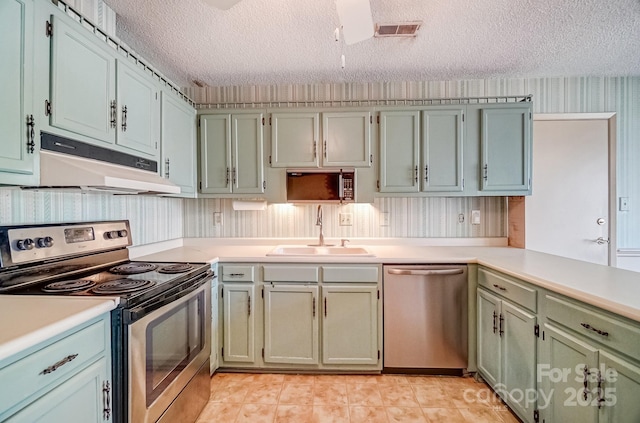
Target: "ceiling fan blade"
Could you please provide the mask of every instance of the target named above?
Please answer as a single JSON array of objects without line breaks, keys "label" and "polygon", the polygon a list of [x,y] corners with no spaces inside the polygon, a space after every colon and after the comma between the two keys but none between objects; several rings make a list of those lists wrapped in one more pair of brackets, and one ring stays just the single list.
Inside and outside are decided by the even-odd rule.
[{"label": "ceiling fan blade", "polygon": [[337,11],[343,32],[345,43],[349,45],[354,44],[372,37],[374,34],[374,27],[369,0],[336,0]]},{"label": "ceiling fan blade", "polygon": [[232,7],[237,3],[241,1],[242,0],[202,0],[206,3],[219,9],[226,10],[230,9]]}]

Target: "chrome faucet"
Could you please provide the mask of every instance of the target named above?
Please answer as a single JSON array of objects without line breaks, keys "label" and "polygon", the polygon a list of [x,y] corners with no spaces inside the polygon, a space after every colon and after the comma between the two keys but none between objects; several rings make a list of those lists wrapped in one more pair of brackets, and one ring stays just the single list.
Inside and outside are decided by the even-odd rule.
[{"label": "chrome faucet", "polygon": [[317,211],[316,226],[320,226],[319,241],[318,245],[320,246],[324,246],[323,223],[323,219],[322,206],[318,205]]}]

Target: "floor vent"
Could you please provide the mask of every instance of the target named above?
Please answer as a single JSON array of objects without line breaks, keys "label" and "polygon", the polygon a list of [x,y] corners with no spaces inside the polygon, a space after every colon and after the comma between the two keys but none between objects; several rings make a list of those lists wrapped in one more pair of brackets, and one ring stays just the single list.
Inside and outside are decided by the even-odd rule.
[{"label": "floor vent", "polygon": [[417,36],[417,32],[420,28],[422,24],[422,21],[412,21],[414,22],[391,23],[380,23],[376,24],[375,33],[375,37],[381,38],[382,37],[413,37]]}]

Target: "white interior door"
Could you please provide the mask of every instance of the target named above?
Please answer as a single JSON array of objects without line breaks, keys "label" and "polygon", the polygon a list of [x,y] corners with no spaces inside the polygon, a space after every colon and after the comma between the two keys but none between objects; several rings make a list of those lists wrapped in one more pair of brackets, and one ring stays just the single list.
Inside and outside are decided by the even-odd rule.
[{"label": "white interior door", "polygon": [[610,141],[609,122],[607,118],[585,120],[579,119],[557,120],[538,120],[534,118],[533,161],[533,194],[525,198],[525,246],[529,249],[600,264],[609,264],[610,235],[614,230],[609,219],[609,209]]}]

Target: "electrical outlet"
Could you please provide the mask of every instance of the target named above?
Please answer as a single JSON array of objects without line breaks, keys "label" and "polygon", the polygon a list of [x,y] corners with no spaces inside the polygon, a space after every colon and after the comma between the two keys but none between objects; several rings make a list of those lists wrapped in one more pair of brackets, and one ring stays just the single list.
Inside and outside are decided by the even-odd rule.
[{"label": "electrical outlet", "polygon": [[380,226],[389,226],[390,224],[390,213],[388,212],[381,212],[380,215]]},{"label": "electrical outlet", "polygon": [[629,211],[629,198],[627,197],[619,197],[619,211]]},{"label": "electrical outlet", "polygon": [[458,222],[460,223],[464,223],[464,214],[462,213],[461,212],[458,216]]},{"label": "electrical outlet", "polygon": [[353,224],[352,217],[352,213],[339,213],[339,225],[342,226],[352,226]]},{"label": "electrical outlet", "polygon": [[472,210],[471,213],[471,221],[472,225],[480,225],[481,221],[480,223],[481,217],[480,210]]},{"label": "electrical outlet", "polygon": [[213,225],[214,227],[218,227],[222,226],[223,222],[222,212],[214,212],[213,215]]}]

